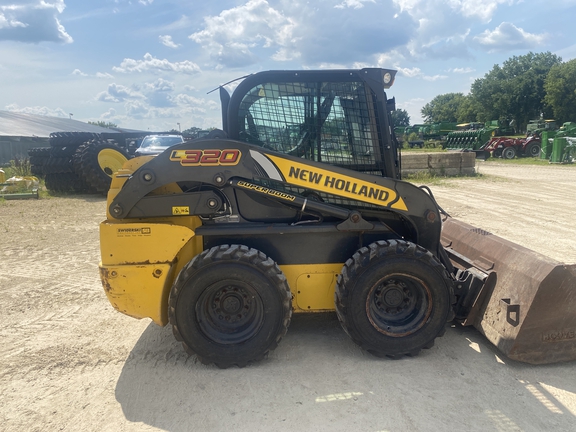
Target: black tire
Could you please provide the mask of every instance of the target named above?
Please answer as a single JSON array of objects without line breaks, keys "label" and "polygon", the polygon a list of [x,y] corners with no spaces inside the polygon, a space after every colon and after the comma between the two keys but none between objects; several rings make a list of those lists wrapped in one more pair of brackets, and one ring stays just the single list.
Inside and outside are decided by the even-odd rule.
[{"label": "black tire", "polygon": [[512,146],[503,148],[502,153],[502,158],[505,159],[514,159],[517,153],[515,147],[510,147]]},{"label": "black tire", "polygon": [[443,335],[446,323],[455,317],[451,307],[455,301],[452,284],[444,266],[427,250],[410,242],[398,240],[376,242],[362,248],[346,262],[338,279],[335,293],[336,311],[342,327],[355,343],[375,356],[396,358],[406,355],[416,355],[421,349],[433,347],[435,338]]},{"label": "black tire", "polygon": [[51,147],[36,147],[28,150],[29,160],[30,160],[31,170],[32,174],[36,176],[44,176],[46,173],[44,168],[48,161],[50,157]]},{"label": "black tire", "polygon": [[72,193],[94,193],[94,191],[90,190],[84,182],[74,173],[50,173],[45,175],[45,185],[47,190],[55,192]]},{"label": "black tire", "polygon": [[492,156],[495,158],[501,158],[502,156],[502,149],[497,149],[492,152]]},{"label": "black tire", "polygon": [[[93,140],[78,147],[73,159],[74,168],[77,175],[82,178],[89,188],[101,193],[107,193],[110,187],[113,173],[128,159],[127,153],[122,149],[114,144],[107,141]],[[102,155],[112,156],[103,158]]]},{"label": "black tire", "polygon": [[526,147],[525,152],[526,157],[538,157],[540,156],[541,148],[540,144],[536,143],[531,143]]},{"label": "black tire", "polygon": [[221,245],[202,252],[183,268],[172,288],[169,298],[169,318],[176,339],[182,342],[188,354],[195,354],[202,363],[215,365],[221,368],[234,366],[243,367],[266,356],[268,352],[276,347],[287,331],[292,313],[291,300],[292,296],[285,277],[275,262],[260,251],[241,245]]},{"label": "black tire", "polygon": [[85,142],[99,138],[98,134],[86,132],[56,132],[50,134],[50,139],[51,153],[53,157],[59,158],[72,157],[79,146]]},{"label": "black tire", "polygon": [[45,161],[43,168],[45,174],[57,174],[74,173],[74,169],[71,157],[51,157]]}]

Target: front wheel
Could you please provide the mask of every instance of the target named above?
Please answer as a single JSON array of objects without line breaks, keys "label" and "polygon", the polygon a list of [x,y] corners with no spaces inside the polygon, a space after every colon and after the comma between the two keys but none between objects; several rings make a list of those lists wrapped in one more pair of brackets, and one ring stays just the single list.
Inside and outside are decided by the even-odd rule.
[{"label": "front wheel", "polygon": [[455,301],[449,276],[443,265],[427,250],[412,243],[400,240],[377,241],[359,250],[346,262],[338,279],[335,293],[337,314],[343,328],[353,341],[367,351],[379,357],[398,357],[404,355],[415,355],[423,348],[431,348],[436,338],[444,333],[446,322],[453,318],[452,305]]},{"label": "front wheel", "polygon": [[505,147],[502,151],[502,158],[505,159],[514,159],[516,155],[516,149],[513,147]]},{"label": "front wheel", "polygon": [[260,251],[241,245],[220,245],[204,251],[187,264],[179,274],[169,296],[169,318],[175,337],[182,342],[188,353],[195,354],[203,364],[213,363],[222,369],[235,365],[241,367],[265,357],[268,352],[275,348],[287,331],[292,312],[290,291],[285,277],[275,262]]},{"label": "front wheel", "polygon": [[528,157],[538,157],[540,156],[541,146],[537,143],[532,143],[527,146],[525,153]]}]

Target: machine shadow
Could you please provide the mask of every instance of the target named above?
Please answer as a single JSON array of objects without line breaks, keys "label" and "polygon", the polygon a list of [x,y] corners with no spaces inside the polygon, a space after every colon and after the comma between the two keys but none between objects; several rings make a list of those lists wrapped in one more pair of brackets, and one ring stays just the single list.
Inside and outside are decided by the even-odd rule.
[{"label": "machine shadow", "polygon": [[206,398],[225,400],[230,392],[242,396],[244,391],[230,390],[237,387],[257,386],[256,382],[265,382],[266,392],[281,393],[286,390],[287,369],[302,368],[309,370],[319,365],[323,367],[335,358],[345,359],[349,362],[363,359],[378,360],[365,353],[351,341],[342,329],[334,313],[318,314],[296,314],[292,319],[288,332],[274,351],[264,360],[240,369],[236,367],[222,370],[213,365],[205,365],[199,362],[195,356],[189,356],[180,343],[176,341],[169,326],[161,328],[152,323],[144,331],[126,360],[116,386],[115,397],[120,404],[127,420],[134,422],[140,422],[170,431],[190,431],[191,422],[208,425],[211,414],[199,407],[205,406]]},{"label": "machine shadow", "polygon": [[[512,361],[506,358],[477,331],[469,327],[450,327],[432,349],[422,351],[417,357],[394,360],[377,358],[363,351],[351,341],[341,328],[334,313],[326,314],[296,314],[285,337],[267,359],[242,369],[234,368],[222,370],[212,365],[203,365],[193,356],[189,356],[174,338],[169,327],[161,328],[151,323],[144,331],[126,360],[116,385],[115,396],[129,422],[138,422],[172,432],[195,430],[259,430],[263,427],[287,431],[301,420],[302,413],[293,408],[308,409],[308,420],[314,422],[316,417],[342,415],[340,407],[319,404],[318,400],[337,391],[374,396],[370,403],[364,401],[363,413],[351,414],[378,420],[391,416],[414,398],[441,393],[441,397],[417,409],[433,412],[448,404],[454,409],[444,418],[437,420],[446,426],[464,410],[470,410],[470,396],[476,391],[473,415],[483,418],[485,422],[508,421],[524,430],[531,429],[530,414],[549,422],[560,414],[575,421],[576,410],[568,404],[563,404],[562,394],[576,393],[576,380],[571,372],[575,363],[535,366]],[[526,399],[526,412],[517,412],[507,402],[518,397]],[[285,416],[286,423],[273,423],[274,416]],[[382,408],[383,398],[396,402]],[[477,387],[486,380],[490,387]]]}]

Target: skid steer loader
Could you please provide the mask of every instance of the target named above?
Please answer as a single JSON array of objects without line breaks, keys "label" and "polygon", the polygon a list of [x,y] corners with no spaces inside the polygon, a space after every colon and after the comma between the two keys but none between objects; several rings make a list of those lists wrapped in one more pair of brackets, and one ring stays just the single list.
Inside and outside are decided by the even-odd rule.
[{"label": "skid steer loader", "polygon": [[220,87],[223,128],[197,140],[176,145],[158,155],[128,160],[113,178],[107,201],[107,219],[101,223],[101,279],[109,300],[116,309],[135,318],[150,318],[160,326],[171,324],[175,337],[203,362],[221,367],[242,366],[260,359],[275,348],[287,330],[293,313],[335,311],[344,330],[362,348],[378,357],[412,355],[432,346],[454,317],[465,325],[474,325],[511,358],[534,363],[570,360],[576,358],[576,269],[541,257],[482,231],[444,218],[430,190],[401,180],[400,152],[389,117],[396,101],[387,99],[385,91],[394,82],[395,70],[371,69],[352,70],[260,72],[245,78],[231,95]]}]

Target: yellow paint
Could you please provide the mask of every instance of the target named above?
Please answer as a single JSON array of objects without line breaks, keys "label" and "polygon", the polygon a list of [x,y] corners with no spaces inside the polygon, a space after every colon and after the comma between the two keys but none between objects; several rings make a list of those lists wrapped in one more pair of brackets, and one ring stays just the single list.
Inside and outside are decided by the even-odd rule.
[{"label": "yellow paint", "polygon": [[102,261],[104,265],[172,262],[181,249],[194,235],[194,231],[187,227],[162,223],[112,223],[105,221],[100,224],[100,240]]},{"label": "yellow paint", "polygon": [[168,296],[175,279],[181,270],[191,259],[202,251],[203,246],[202,237],[194,235],[194,230],[202,224],[198,217],[181,217],[173,220],[177,223],[168,224],[166,219],[149,219],[149,223],[124,223],[120,221],[105,221],[100,224],[100,240],[102,261],[100,265],[102,282],[110,303],[119,311],[137,318],[148,317],[161,326],[168,324],[167,312]]},{"label": "yellow paint", "polygon": [[310,312],[331,311],[335,309],[334,300],[334,292],[338,274],[342,271],[343,264],[340,263],[336,264],[317,264],[295,265],[285,265],[279,266],[285,275],[293,296],[293,308],[295,312]]},{"label": "yellow paint", "polygon": [[100,273],[105,292],[110,302],[114,308],[123,313],[136,318],[150,318],[156,323],[164,327],[168,322],[167,312],[168,310],[167,297],[165,288],[172,264],[127,265],[119,266],[105,266],[100,264]]},{"label": "yellow paint", "polygon": [[103,149],[98,153],[97,158],[98,163],[102,171],[104,172],[110,177],[121,168],[128,159],[120,152],[113,149],[107,148]]},{"label": "yellow paint", "polygon": [[138,168],[154,158],[154,156],[144,156],[127,160],[122,166],[112,177],[111,185],[107,195],[107,218],[112,219],[108,208],[110,204],[122,188],[128,179]]},{"label": "yellow paint", "polygon": [[361,180],[355,177],[348,176],[302,163],[297,162],[269,154],[267,155],[282,173],[288,183],[315,190],[360,201],[404,211],[408,210],[406,205],[402,198],[392,189],[370,182]]},{"label": "yellow paint", "polygon": [[172,208],[172,214],[175,215],[190,215],[190,208],[186,206],[175,206],[173,207]]}]

